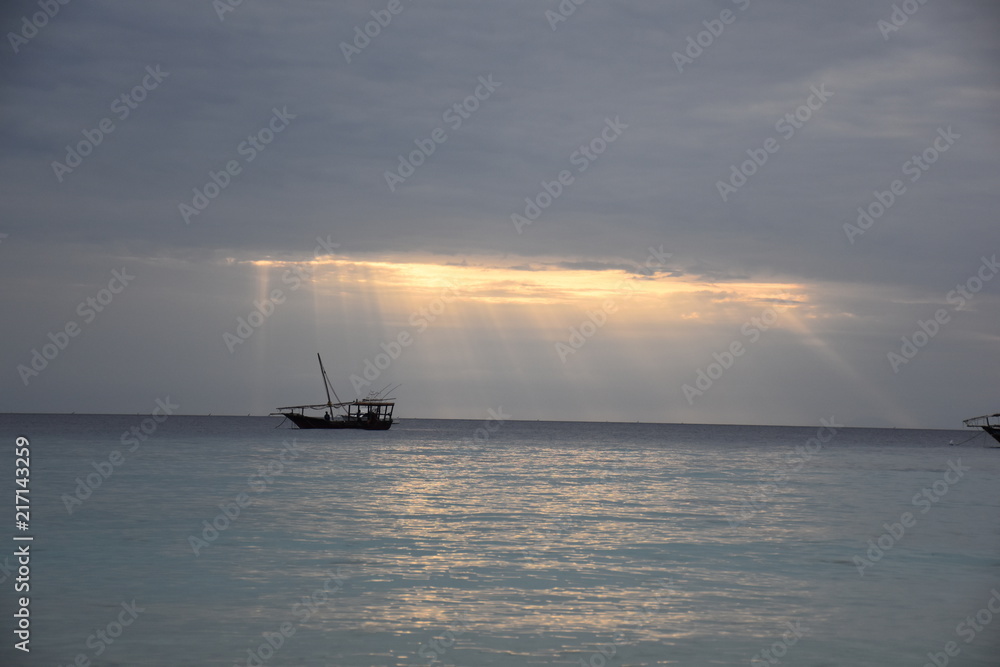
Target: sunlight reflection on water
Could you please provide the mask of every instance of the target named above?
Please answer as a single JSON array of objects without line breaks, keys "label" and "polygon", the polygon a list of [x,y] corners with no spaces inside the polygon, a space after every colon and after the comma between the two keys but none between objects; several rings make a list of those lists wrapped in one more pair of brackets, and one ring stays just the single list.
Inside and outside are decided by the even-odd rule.
[{"label": "sunlight reflection on water", "polygon": [[[378,435],[266,430],[250,419],[218,433],[179,418],[70,517],[57,499],[108,445],[107,437],[55,438],[37,473],[47,492],[48,535],[39,593],[39,632],[49,633],[52,660],[70,661],[82,649],[93,622],[121,600],[141,599],[150,621],[136,624],[115,648],[115,659],[145,664],[177,664],[149,656],[148,647],[166,643],[204,665],[245,664],[247,651],[287,621],[296,629],[271,664],[402,665],[444,665],[575,664],[599,654],[611,664],[741,664],[782,636],[786,623],[801,619],[811,630],[795,649],[793,664],[909,664],[947,639],[958,621],[981,606],[998,567],[995,489],[1000,470],[994,451],[963,449],[974,470],[885,559],[861,578],[852,560],[887,521],[896,521],[916,489],[937,479],[956,449],[936,447],[953,433],[848,430],[774,492],[737,527],[729,521],[747,498],[816,429],[585,424],[508,423],[484,445],[469,440],[477,422],[422,422]],[[196,557],[188,539],[219,513],[219,505],[248,489],[248,477],[270,462],[291,437],[301,450],[241,514]],[[964,651],[968,661],[995,648],[984,639]],[[77,602],[67,608],[45,603],[57,598]]]}]

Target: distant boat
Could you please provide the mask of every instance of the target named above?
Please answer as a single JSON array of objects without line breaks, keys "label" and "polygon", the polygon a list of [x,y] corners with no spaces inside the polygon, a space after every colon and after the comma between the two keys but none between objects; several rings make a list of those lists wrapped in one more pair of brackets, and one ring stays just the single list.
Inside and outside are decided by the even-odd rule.
[{"label": "distant boat", "polygon": [[[393,422],[394,399],[387,397],[388,393],[395,390],[398,386],[376,392],[370,392],[366,398],[347,402],[340,401],[328,378],[321,357],[317,354],[327,398],[326,404],[303,405],[280,407],[271,415],[281,415],[293,422],[299,429],[343,429],[388,430]],[[306,410],[324,411],[323,416],[306,415]],[[330,395],[332,391],[338,402],[333,402]]]},{"label": "distant boat", "polygon": [[977,427],[981,428],[995,439],[1000,444],[1000,413],[990,415],[985,415],[964,420],[963,422],[966,427]]}]

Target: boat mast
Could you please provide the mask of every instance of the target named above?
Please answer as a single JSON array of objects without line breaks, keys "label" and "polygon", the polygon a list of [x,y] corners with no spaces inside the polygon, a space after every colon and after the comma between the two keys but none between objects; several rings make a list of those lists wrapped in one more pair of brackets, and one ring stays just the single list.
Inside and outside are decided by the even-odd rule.
[{"label": "boat mast", "polygon": [[[324,387],[328,400],[327,406],[332,409],[333,405],[330,395],[331,385],[324,367],[320,354],[316,353],[318,358],[324,383]],[[338,403],[341,402],[334,389],[334,396],[338,398]]]}]

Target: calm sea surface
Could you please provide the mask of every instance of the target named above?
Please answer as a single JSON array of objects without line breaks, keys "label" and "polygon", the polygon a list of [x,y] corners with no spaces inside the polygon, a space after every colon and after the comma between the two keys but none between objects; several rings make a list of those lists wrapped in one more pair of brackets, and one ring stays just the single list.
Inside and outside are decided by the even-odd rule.
[{"label": "calm sea surface", "polygon": [[[983,438],[954,447],[973,432],[730,426],[406,420],[384,433],[277,429],[277,418],[170,417],[147,436],[140,416],[0,415],[4,443],[0,497],[8,499],[0,573],[3,626],[0,665],[17,665],[146,665],[398,666],[407,665],[743,665],[878,666],[939,664],[1000,665],[1000,558],[1000,449],[983,448]],[[30,655],[14,649],[16,563],[14,535],[30,535]],[[22,533],[14,526],[15,437],[30,439],[30,528]]]}]

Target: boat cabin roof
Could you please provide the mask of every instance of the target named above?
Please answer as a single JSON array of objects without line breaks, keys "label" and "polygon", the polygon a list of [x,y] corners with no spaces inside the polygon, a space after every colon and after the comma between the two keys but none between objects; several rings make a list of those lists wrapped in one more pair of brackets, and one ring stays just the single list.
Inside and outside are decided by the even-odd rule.
[{"label": "boat cabin roof", "polygon": [[276,408],[277,410],[296,409],[300,409],[304,408],[311,409],[337,408],[349,406],[394,406],[394,401],[388,400],[355,400],[355,401],[327,404],[326,403],[320,404],[305,405],[285,406]]},{"label": "boat cabin roof", "polygon": [[1000,418],[1000,413],[994,413],[996,414],[984,415],[963,420],[964,424],[969,427],[988,426],[993,426],[990,421],[992,419]]}]

